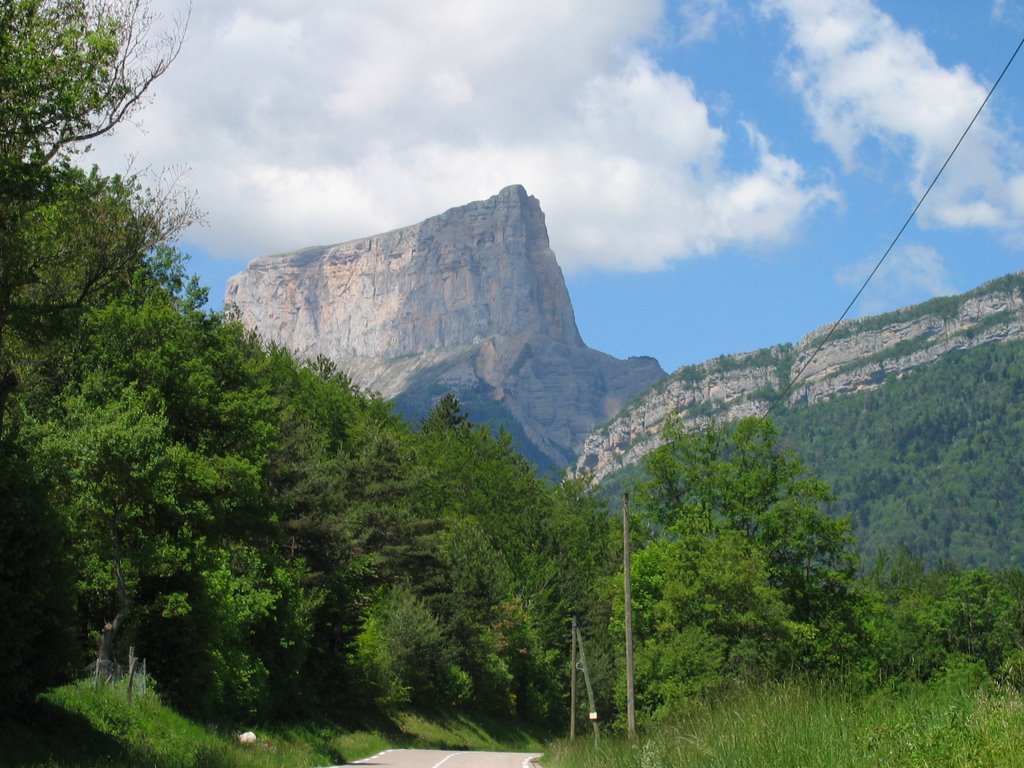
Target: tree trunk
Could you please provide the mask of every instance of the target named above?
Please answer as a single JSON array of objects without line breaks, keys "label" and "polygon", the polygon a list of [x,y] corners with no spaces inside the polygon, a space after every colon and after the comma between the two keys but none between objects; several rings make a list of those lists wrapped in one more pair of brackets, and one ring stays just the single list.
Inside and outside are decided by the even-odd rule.
[{"label": "tree trunk", "polygon": [[121,558],[120,538],[116,518],[110,520],[109,525],[113,548],[113,562],[118,594],[118,611],[113,621],[106,623],[101,631],[98,658],[99,662],[110,662],[113,657],[113,648],[117,633],[128,616],[129,604]]}]

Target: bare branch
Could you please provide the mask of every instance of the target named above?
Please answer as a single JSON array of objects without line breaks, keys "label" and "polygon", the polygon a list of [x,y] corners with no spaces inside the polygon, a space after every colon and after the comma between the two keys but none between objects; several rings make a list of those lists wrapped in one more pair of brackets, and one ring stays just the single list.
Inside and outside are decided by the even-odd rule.
[{"label": "bare branch", "polygon": [[[141,0],[134,0],[125,10],[118,26],[120,31],[119,56],[115,66],[115,74],[108,85],[109,102],[106,111],[100,115],[89,130],[65,137],[56,151],[66,144],[86,142],[112,131],[116,126],[129,119],[132,114],[143,105],[153,83],[165,73],[180,53],[191,14],[191,3],[183,16],[176,18],[173,29],[164,33],[152,44],[147,39],[158,17],[151,13]],[[116,11],[117,3],[110,3],[111,11]]]}]

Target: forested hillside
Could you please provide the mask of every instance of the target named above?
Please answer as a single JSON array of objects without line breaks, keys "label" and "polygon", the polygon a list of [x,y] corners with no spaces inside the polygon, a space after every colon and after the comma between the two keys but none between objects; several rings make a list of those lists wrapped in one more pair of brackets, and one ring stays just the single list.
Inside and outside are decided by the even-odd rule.
[{"label": "forested hillside", "polygon": [[81,309],[72,328],[49,341],[44,368],[25,378],[8,407],[3,443],[5,612],[16,647],[3,654],[11,675],[61,678],[97,655],[122,660],[133,644],[171,702],[202,717],[276,716],[323,708],[345,710],[355,689],[371,704],[459,707],[544,720],[553,704],[568,615],[587,612],[595,579],[607,565],[608,516],[572,484],[557,487],[538,478],[502,436],[466,423],[455,400],[444,398],[423,425],[407,425],[379,398],[362,394],[324,360],[306,367],[201,306],[203,292],[186,279],[175,253],[159,249],[141,257],[111,296]]},{"label": "forested hillside", "polygon": [[[1024,342],[1010,341],[950,352],[929,365],[908,371],[874,390],[838,396],[820,403],[787,405],[776,408],[771,417],[780,430],[782,443],[796,450],[834,492],[836,498],[829,506],[830,514],[851,519],[856,548],[866,558],[905,547],[933,567],[947,560],[961,567],[1020,567],[1024,562],[1024,476],[1020,471],[1024,457]],[[644,476],[641,465],[629,465],[602,480],[601,494],[611,502]]]},{"label": "forested hillside", "polygon": [[5,642],[0,658],[4,707],[13,710],[47,684],[76,677],[92,659],[124,661],[133,646],[168,701],[189,713],[216,720],[407,706],[465,708],[544,721],[561,695],[558,681],[569,615],[593,612],[595,584],[607,567],[608,516],[574,484],[555,485],[539,478],[502,435],[467,423],[456,401],[446,398],[422,425],[405,423],[381,398],[361,392],[323,359],[304,366],[205,306],[206,291],[187,275],[184,257],[167,245],[195,216],[188,193],[148,188],[142,179],[80,170],[74,160],[83,146],[131,116],[151,84],[173,62],[182,36],[147,37],[153,21],[145,4],[24,1],[5,5],[0,15],[0,250],[0,586]]},{"label": "forested hillside", "polygon": [[839,397],[818,405],[780,409],[775,418],[787,444],[794,446],[835,491],[834,513],[851,516],[858,546],[865,555],[905,546],[932,564],[948,559],[962,566],[1019,567],[1024,563],[1024,384],[1024,343],[1017,341],[949,353],[931,365],[914,370],[874,391]]},{"label": "forested hillside", "polygon": [[[624,601],[620,523],[583,479],[557,481],[539,476],[500,429],[470,423],[455,396],[441,395],[426,418],[412,424],[322,358],[302,363],[206,306],[206,294],[171,243],[194,214],[188,197],[74,165],[77,150],[125,119],[175,56],[180,36],[148,47],[145,4],[20,0],[0,8],[0,371],[0,714],[32,733],[32,703],[50,686],[82,678],[87,665],[144,657],[151,689],[183,713],[220,725],[312,717],[333,724],[376,712],[488,713],[509,721],[563,725],[568,704],[569,621],[581,623],[599,717],[619,725],[625,698]],[[1017,568],[994,571],[925,567],[948,554],[966,563],[1015,563],[1020,550],[1016,487],[1024,347],[991,345],[912,374],[884,390],[782,415],[782,427],[754,418],[690,433],[671,420],[636,472],[632,537],[637,699],[640,717],[650,724],[738,684],[767,686],[796,678],[827,681],[852,692],[953,677],[1024,688],[1024,577]],[[74,696],[50,696],[49,701],[91,698],[98,718],[111,714],[101,693],[82,685]],[[862,546],[892,550],[865,562],[857,558],[847,508]]]}]

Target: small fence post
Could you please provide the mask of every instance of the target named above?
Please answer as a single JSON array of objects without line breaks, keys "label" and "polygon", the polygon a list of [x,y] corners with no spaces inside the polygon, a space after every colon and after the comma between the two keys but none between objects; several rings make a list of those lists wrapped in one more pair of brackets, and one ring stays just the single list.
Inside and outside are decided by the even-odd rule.
[{"label": "small fence post", "polygon": [[127,702],[130,707],[132,701],[132,694],[133,690],[136,660],[134,652],[134,646],[130,646],[129,649],[128,672],[127,695]]}]

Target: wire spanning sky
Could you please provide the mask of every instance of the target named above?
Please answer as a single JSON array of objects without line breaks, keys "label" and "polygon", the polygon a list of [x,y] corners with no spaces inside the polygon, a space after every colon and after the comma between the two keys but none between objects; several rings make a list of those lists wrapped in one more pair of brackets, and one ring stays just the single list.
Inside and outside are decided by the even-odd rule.
[{"label": "wire spanning sky", "polygon": [[[653,355],[667,368],[798,338],[836,319],[913,208],[1024,34],[1024,0],[431,0],[195,0],[184,49],[134,126],[98,142],[90,159],[110,173],[128,167],[186,167],[208,222],[187,232],[181,245],[219,306],[226,278],[258,255],[342,241],[410,224],[518,182],[540,200],[585,342],[617,356]],[[1024,265],[1024,63],[1017,60],[921,211],[852,313],[871,314],[970,288]],[[153,0],[152,5],[169,22],[186,0]]]}]

